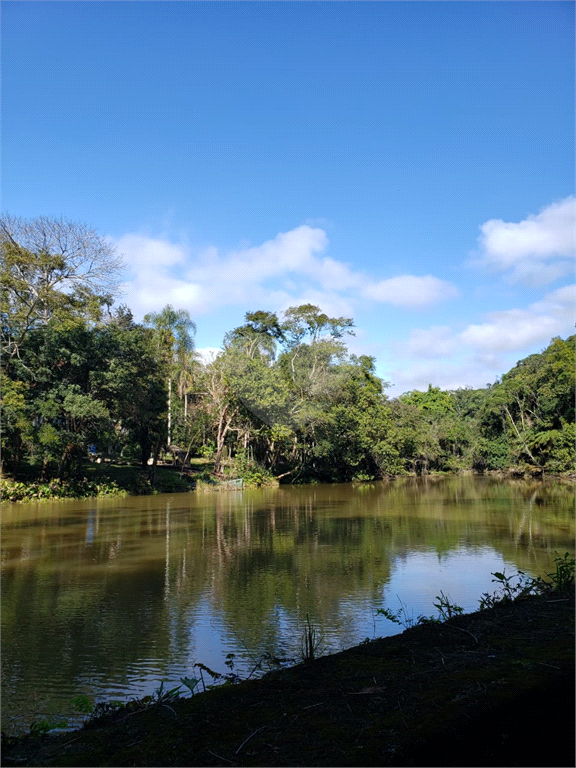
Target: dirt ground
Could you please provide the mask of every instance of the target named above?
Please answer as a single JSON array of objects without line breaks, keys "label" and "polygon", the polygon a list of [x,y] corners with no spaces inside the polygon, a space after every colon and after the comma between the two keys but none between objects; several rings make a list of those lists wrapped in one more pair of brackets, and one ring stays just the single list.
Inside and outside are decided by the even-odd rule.
[{"label": "dirt ground", "polygon": [[268,674],[260,679],[217,688],[193,697],[148,706],[136,703],[89,723],[78,731],[57,735],[3,740],[2,766],[514,766],[575,766],[574,729],[574,592],[566,593],[528,598],[476,613],[456,617],[445,623],[417,626],[393,637],[375,640],[333,655]]}]

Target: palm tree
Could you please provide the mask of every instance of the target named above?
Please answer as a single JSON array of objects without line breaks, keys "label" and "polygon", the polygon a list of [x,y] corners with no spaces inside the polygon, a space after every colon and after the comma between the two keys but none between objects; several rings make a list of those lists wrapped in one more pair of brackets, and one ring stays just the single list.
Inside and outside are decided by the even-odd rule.
[{"label": "palm tree", "polygon": [[188,310],[175,310],[169,303],[159,313],[149,313],[144,318],[144,323],[154,328],[156,335],[159,353],[166,362],[168,370],[168,393],[167,446],[171,445],[172,415],[172,385],[173,379],[178,378],[182,381],[186,371],[188,370],[194,349],[194,342],[192,336],[196,331],[196,324],[191,320]]}]

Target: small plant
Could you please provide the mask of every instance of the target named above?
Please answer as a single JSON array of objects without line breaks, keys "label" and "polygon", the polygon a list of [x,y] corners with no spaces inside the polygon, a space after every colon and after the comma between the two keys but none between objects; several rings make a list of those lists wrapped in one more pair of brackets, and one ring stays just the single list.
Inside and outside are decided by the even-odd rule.
[{"label": "small plant", "polygon": [[152,697],[153,702],[156,706],[160,706],[165,704],[169,701],[179,698],[181,687],[182,686],[178,686],[168,690],[164,691],[164,681],[161,681],[160,688],[155,689],[153,699]]},{"label": "small plant", "polygon": [[312,625],[310,619],[309,614],[306,614],[306,621],[302,637],[301,646],[301,657],[304,662],[309,662],[314,660],[318,655],[318,651],[322,644],[323,638]]},{"label": "small plant", "polygon": [[479,602],[480,610],[490,608],[502,602],[509,602],[537,592],[537,580],[527,577],[523,570],[509,576],[507,576],[504,568],[503,572],[494,572],[492,582],[499,584],[499,588],[491,595],[488,593],[484,593]]},{"label": "small plant", "polygon": [[51,731],[59,728],[63,728],[67,727],[68,723],[66,720],[42,719],[44,720],[37,721],[30,724],[30,736],[40,736],[45,735]]},{"label": "small plant", "polygon": [[566,552],[562,557],[556,552],[554,558],[555,568],[554,572],[546,574],[548,581],[540,577],[535,578],[527,577],[525,573],[521,571],[509,576],[504,572],[494,572],[492,581],[500,585],[498,590],[492,594],[484,593],[479,602],[480,610],[490,608],[502,602],[512,601],[533,594],[542,594],[564,590],[574,585],[575,575],[575,559]]},{"label": "small plant", "polygon": [[563,557],[556,553],[554,558],[555,568],[555,572],[545,574],[551,581],[547,582],[542,579],[535,579],[537,585],[541,591],[560,591],[569,587],[573,587],[575,582],[575,559],[566,552]]},{"label": "small plant", "polygon": [[464,611],[462,607],[455,604],[451,603],[449,597],[447,596],[441,590],[440,595],[436,596],[437,603],[433,603],[434,607],[438,610],[440,616],[440,620],[446,621],[457,615],[461,615]]},{"label": "small plant", "polygon": [[232,684],[240,681],[240,677],[235,673],[222,674],[211,669],[203,663],[198,662],[194,664],[194,667],[199,669],[200,673],[200,678],[199,683],[201,681],[204,691],[214,686],[206,686],[204,680],[203,671],[207,672],[215,681],[221,681],[225,684]]},{"label": "small plant", "polygon": [[361,483],[370,483],[375,480],[374,474],[370,474],[363,472],[357,472],[352,478],[352,482],[360,484]]},{"label": "small plant", "polygon": [[403,624],[400,618],[401,614],[401,609],[395,612],[388,608],[380,608],[376,610],[376,613],[383,616],[390,621],[398,625]]},{"label": "small plant", "polygon": [[427,618],[420,616],[416,619],[414,618],[413,613],[409,616],[406,604],[404,603],[398,597],[401,607],[395,612],[388,608],[381,608],[376,610],[376,614],[382,615],[390,621],[407,629],[424,622]]},{"label": "small plant", "polygon": [[194,694],[194,691],[200,681],[200,678],[191,678],[186,676],[179,679],[183,684],[188,687],[192,694]]},{"label": "small plant", "polygon": [[216,446],[214,442],[209,442],[199,447],[197,451],[197,455],[205,459],[211,459],[215,456],[216,450]]},{"label": "small plant", "polygon": [[93,712],[94,706],[93,701],[87,696],[83,694],[78,695],[73,697],[70,701],[76,711],[83,714],[89,714]]}]

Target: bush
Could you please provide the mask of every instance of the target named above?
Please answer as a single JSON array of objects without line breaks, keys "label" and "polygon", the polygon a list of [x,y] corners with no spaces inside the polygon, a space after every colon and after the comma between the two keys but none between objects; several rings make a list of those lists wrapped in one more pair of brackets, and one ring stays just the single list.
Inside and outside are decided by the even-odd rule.
[{"label": "bush", "polygon": [[243,480],[246,487],[259,487],[277,484],[276,480],[270,471],[253,460],[248,458],[242,453],[238,453],[229,466],[228,473],[231,478],[238,478]]},{"label": "bush", "polygon": [[99,478],[97,482],[83,478],[63,481],[56,479],[45,482],[35,481],[23,483],[4,479],[0,479],[0,491],[3,502],[18,502],[72,498],[85,498],[110,495],[115,496],[125,496],[129,493],[120,487],[116,482],[107,478]]}]

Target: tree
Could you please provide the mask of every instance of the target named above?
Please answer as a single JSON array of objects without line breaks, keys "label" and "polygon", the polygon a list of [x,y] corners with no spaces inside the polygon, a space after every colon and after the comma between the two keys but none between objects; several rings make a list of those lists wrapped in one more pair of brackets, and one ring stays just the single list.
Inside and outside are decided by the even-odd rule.
[{"label": "tree", "polygon": [[270,362],[274,361],[278,341],[284,340],[284,335],[276,313],[258,311],[256,312],[247,312],[245,316],[246,324],[236,328],[225,335],[224,340],[225,348],[233,346],[244,350],[247,355],[252,358],[257,354],[267,358]]},{"label": "tree", "polygon": [[111,322],[97,331],[99,351],[106,364],[91,372],[91,385],[94,395],[107,404],[113,423],[117,443],[124,445],[137,443],[140,448],[140,459],[143,470],[147,468],[147,463],[152,450],[156,456],[157,448],[166,438],[166,405],[167,401],[166,380],[166,363],[158,357],[156,345],[152,330],[131,322],[129,315],[120,308]]},{"label": "tree", "polygon": [[97,340],[97,330],[80,319],[65,325],[50,321],[44,326],[32,329],[19,357],[15,358],[11,371],[2,378],[8,399],[9,430],[3,445],[8,465],[16,469],[25,448],[28,462],[41,465],[43,475],[55,468],[59,477],[76,473],[87,454],[89,444],[106,440],[111,434],[112,424],[106,403],[94,396],[91,383],[92,372],[107,364]]},{"label": "tree", "polygon": [[501,381],[489,390],[481,411],[482,436],[488,441],[488,446],[498,442],[506,444],[508,452],[506,459],[521,468],[525,465],[537,470],[564,471],[573,467],[572,426],[574,422],[574,393],[575,381],[574,358],[574,344],[576,336],[565,340],[556,337],[542,353],[531,355],[521,360],[507,373],[503,375]]},{"label": "tree", "polygon": [[193,358],[191,354],[195,348],[191,333],[196,333],[196,326],[187,311],[182,309],[176,310],[168,303],[160,313],[149,313],[144,318],[144,322],[154,328],[159,354],[166,362],[168,366],[168,402],[167,443],[170,447],[172,435],[172,383],[175,378],[179,378],[180,384],[180,391],[184,394],[189,371]]},{"label": "tree", "polygon": [[8,366],[12,357],[17,356],[31,329],[46,325],[52,317],[64,323],[72,318],[100,319],[104,305],[110,306],[119,292],[122,263],[113,246],[86,225],[44,216],[29,220],[8,215],[0,217],[1,277],[2,353],[8,356]]}]

